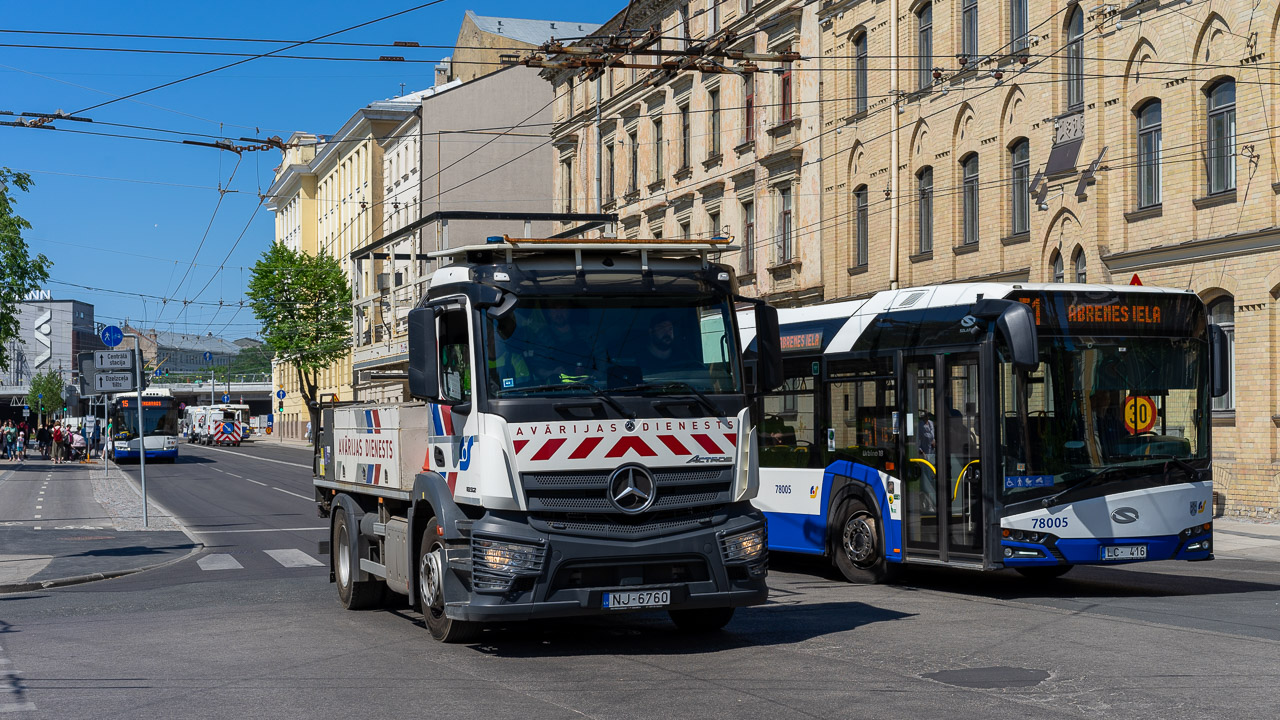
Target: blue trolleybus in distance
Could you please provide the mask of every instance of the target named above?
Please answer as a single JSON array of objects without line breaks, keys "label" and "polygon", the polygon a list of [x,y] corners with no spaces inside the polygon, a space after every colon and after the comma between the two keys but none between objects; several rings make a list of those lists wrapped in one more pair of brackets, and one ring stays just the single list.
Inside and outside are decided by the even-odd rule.
[{"label": "blue trolleybus in distance", "polygon": [[[885,291],[863,300],[779,311],[785,383],[757,401],[760,490],[755,504],[767,515],[769,550],[827,555],[850,582],[877,582],[905,563],[992,570],[1011,567],[1030,577],[1057,577],[1076,565],[1212,559],[1211,398],[1227,392],[1226,337],[1207,320],[1204,304],[1190,292],[1146,287],[1055,284],[961,284]],[[748,327],[743,332],[748,371],[753,361],[754,345]]]},{"label": "blue trolleybus in distance", "polygon": [[139,433],[137,406],[140,398],[135,394],[114,396],[109,412],[111,435],[108,449],[113,459],[118,462],[138,460],[140,447],[145,449],[147,461],[162,460],[175,463],[178,455],[179,422],[181,418],[181,412],[168,389],[147,389],[141,395],[143,431]]}]

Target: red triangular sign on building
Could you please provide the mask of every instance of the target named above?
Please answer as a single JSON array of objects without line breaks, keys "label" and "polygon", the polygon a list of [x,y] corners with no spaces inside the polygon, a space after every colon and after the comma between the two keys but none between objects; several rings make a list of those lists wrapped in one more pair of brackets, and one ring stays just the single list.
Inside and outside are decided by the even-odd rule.
[{"label": "red triangular sign on building", "polygon": [[1134,286],[1143,286],[1143,284],[1136,272],[1132,277],[1129,285]]}]

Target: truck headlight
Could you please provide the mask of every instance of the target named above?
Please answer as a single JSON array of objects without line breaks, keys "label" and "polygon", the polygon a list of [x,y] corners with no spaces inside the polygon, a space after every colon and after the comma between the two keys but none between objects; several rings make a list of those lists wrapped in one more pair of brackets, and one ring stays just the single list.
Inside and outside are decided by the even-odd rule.
[{"label": "truck headlight", "polygon": [[537,545],[490,540],[481,538],[473,538],[472,551],[473,562],[477,567],[502,573],[517,574],[536,574],[541,571],[545,558],[545,548]]},{"label": "truck headlight", "polygon": [[753,561],[763,556],[767,548],[767,537],[765,528],[761,527],[744,533],[722,537],[721,542],[722,553],[725,563],[744,563]]}]

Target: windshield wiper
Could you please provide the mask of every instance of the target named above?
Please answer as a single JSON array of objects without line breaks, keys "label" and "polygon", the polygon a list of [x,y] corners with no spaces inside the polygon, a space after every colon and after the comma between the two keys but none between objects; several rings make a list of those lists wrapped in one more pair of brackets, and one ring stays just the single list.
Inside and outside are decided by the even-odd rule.
[{"label": "windshield wiper", "polygon": [[1120,466],[1107,466],[1097,470],[1087,471],[1085,476],[1070,484],[1061,490],[1051,495],[1044,498],[1040,501],[1042,507],[1046,508],[1050,508],[1056,505],[1061,497],[1075,490],[1092,484],[1101,477],[1120,468]]},{"label": "windshield wiper", "polygon": [[570,389],[586,390],[605,402],[620,414],[629,419],[635,419],[636,414],[628,410],[607,392],[590,383],[579,381],[565,383],[556,383],[500,390],[496,394],[500,396],[516,392],[545,392]]},{"label": "windshield wiper", "polygon": [[1168,485],[1169,466],[1173,465],[1183,470],[1186,475],[1194,481],[1199,480],[1200,472],[1200,468],[1197,468],[1182,457],[1169,454],[1152,454],[1144,457],[1155,459],[1166,459],[1164,472],[1166,483]]},{"label": "windshield wiper", "polygon": [[723,415],[721,409],[717,406],[702,392],[687,382],[679,381],[671,381],[663,383],[651,383],[641,384],[619,388],[615,388],[615,392],[624,392],[654,390],[683,390],[693,394],[706,409],[718,417]]}]

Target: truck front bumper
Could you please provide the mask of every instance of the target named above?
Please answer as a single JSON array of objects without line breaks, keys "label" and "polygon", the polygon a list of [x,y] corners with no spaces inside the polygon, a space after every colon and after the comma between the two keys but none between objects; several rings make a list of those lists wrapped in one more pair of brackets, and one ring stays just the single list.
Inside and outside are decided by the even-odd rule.
[{"label": "truck front bumper", "polygon": [[[670,604],[655,609],[676,610],[757,605],[767,601],[767,539],[763,514],[744,503],[723,509],[695,529],[636,540],[588,536],[557,532],[541,532],[520,516],[504,517],[491,513],[473,523],[470,547],[451,550],[445,588],[447,617],[469,621],[520,620],[608,613],[603,601],[605,593],[644,590],[670,590]],[[519,556],[524,568],[496,572],[485,551],[507,557],[511,548],[529,548]]]}]

